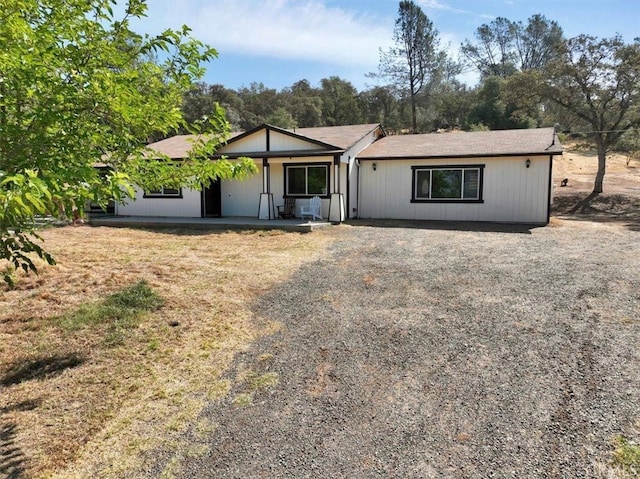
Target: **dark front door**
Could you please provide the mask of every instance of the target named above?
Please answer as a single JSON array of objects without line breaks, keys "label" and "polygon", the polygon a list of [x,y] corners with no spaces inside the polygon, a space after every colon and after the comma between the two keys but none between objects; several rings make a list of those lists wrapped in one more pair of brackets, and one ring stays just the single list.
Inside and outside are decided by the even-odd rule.
[{"label": "dark front door", "polygon": [[221,191],[220,180],[218,179],[207,188],[205,188],[203,195],[203,216],[208,217],[221,217]]}]

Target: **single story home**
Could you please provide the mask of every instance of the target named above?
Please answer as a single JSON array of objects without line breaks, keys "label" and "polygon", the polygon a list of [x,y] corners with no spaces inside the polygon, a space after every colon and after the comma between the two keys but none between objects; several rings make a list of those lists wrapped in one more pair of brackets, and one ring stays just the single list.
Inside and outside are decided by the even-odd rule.
[{"label": "single story home", "polygon": [[363,218],[394,218],[403,219],[471,221],[548,224],[553,190],[552,177],[553,157],[563,153],[553,128],[533,129],[440,133],[386,137],[370,145],[357,156],[359,171],[358,215]]},{"label": "single story home", "polygon": [[[135,200],[116,206],[115,215],[182,217],[235,216],[273,219],[277,217],[277,206],[294,198],[296,205],[303,205],[316,195],[322,199],[322,217],[336,223],[351,218],[476,221],[544,224],[548,223],[552,193],[552,158],[563,153],[553,128],[494,131],[435,133],[416,135],[387,135],[379,124],[289,129],[263,125],[246,132],[234,134],[212,159],[223,156],[230,160],[248,156],[256,162],[259,174],[242,181],[219,181],[202,191],[164,188],[153,192],[137,191]],[[191,145],[188,135],[180,135],[151,144],[149,148],[175,159],[185,158]]]}]

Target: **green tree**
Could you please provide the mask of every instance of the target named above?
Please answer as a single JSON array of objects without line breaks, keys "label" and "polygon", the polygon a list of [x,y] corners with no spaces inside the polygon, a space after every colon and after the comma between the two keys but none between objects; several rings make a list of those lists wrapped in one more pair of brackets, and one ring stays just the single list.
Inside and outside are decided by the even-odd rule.
[{"label": "green tree", "polygon": [[477,89],[476,102],[475,106],[469,114],[468,121],[473,124],[482,124],[487,126],[491,130],[495,130],[529,128],[538,126],[535,118],[528,115],[529,110],[522,106],[517,105],[518,98],[514,96],[505,97],[504,92],[508,90],[507,86],[507,80],[498,76],[490,76],[485,78],[483,82]]},{"label": "green tree", "polygon": [[380,51],[380,61],[377,73],[370,76],[385,78],[391,81],[393,85],[402,91],[405,97],[409,99],[411,110],[411,128],[413,132],[418,132],[417,117],[418,97],[426,85],[437,83],[441,80],[442,69],[446,59],[446,54],[439,50],[439,35],[433,24],[424,13],[421,8],[412,1],[400,1],[399,9],[394,31],[394,38],[395,46],[386,51]]},{"label": "green tree", "polygon": [[215,108],[216,102],[213,97],[209,93],[209,86],[204,82],[197,82],[183,95],[182,111],[185,121],[189,124],[194,124],[206,117],[208,117]]},{"label": "green tree", "polygon": [[526,27],[519,21],[515,29],[515,47],[517,55],[518,67],[521,71],[534,69],[539,70],[556,57],[558,46],[562,44],[563,40],[563,33],[562,29],[557,22],[548,20],[544,15],[536,14],[529,18]]},{"label": "green tree", "polygon": [[283,107],[279,107],[274,110],[266,119],[266,123],[275,126],[282,128],[288,129],[292,129],[297,127],[297,123],[289,111]]},{"label": "green tree", "polygon": [[469,88],[465,84],[455,81],[450,81],[445,86],[441,92],[437,97],[437,110],[436,127],[442,128],[455,127],[460,127],[465,128],[468,126],[469,118],[476,103],[477,95],[477,91]]},{"label": "green tree", "polygon": [[498,17],[490,23],[481,25],[475,32],[475,44],[467,39],[461,46],[461,52],[466,57],[468,62],[475,66],[483,77],[492,76],[498,76],[502,77],[510,75],[517,71],[515,64],[516,56],[513,50],[515,36],[516,24],[503,17]]},{"label": "green tree", "polygon": [[238,95],[242,103],[243,107],[240,113],[241,119],[240,126],[242,130],[249,130],[267,122],[268,117],[280,106],[279,95],[276,89],[267,88],[263,83],[252,82],[248,88],[244,87],[238,90]]},{"label": "green tree", "polygon": [[[189,29],[167,30],[156,36],[140,36],[130,29],[130,20],[144,16],[147,8],[145,0],[128,0],[123,18],[114,18],[115,0],[4,0],[0,14],[0,184],[0,258],[17,268],[36,271],[33,254],[51,263],[55,260],[40,246],[34,224],[35,216],[64,212],[70,217],[77,210],[81,215],[85,202],[92,201],[105,205],[110,198],[121,200],[138,185],[146,189],[175,185],[197,187],[219,177],[239,177],[254,170],[253,162],[208,161],[207,156],[227,137],[229,126],[220,107],[215,108],[202,130],[211,132],[195,143],[192,156],[178,164],[163,159],[157,160],[144,149],[148,138],[155,133],[168,134],[185,124],[180,109],[183,95],[203,73],[200,63],[216,56],[215,50],[189,37]],[[106,161],[113,169],[102,179],[94,165]],[[154,61],[154,55],[163,56],[162,62]],[[5,270],[5,280],[11,277]]]},{"label": "green tree", "polygon": [[396,92],[389,86],[378,86],[362,92],[359,95],[359,101],[366,123],[381,123],[388,131],[399,129],[400,127],[398,115],[398,100]]},{"label": "green tree", "polygon": [[223,107],[227,118],[234,130],[240,129],[240,112],[243,108],[242,102],[234,90],[225,88],[224,86],[219,84],[209,85],[204,82],[197,82],[184,95],[181,109],[186,123],[186,127],[181,129],[181,133],[186,133],[191,126],[196,125],[214,113],[217,104]]},{"label": "green tree", "polygon": [[519,71],[534,69],[540,69],[547,63],[553,59],[557,52],[557,48],[563,41],[563,32],[557,22],[548,20],[543,15],[537,14],[529,18],[526,26],[521,22],[513,22],[503,17],[499,17],[488,24],[481,25],[475,32],[475,42],[465,40],[461,46],[461,52],[468,62],[478,70],[483,77],[494,76],[505,78]]},{"label": "green tree", "polygon": [[304,79],[295,83],[289,88],[283,89],[280,93],[284,104],[295,120],[297,127],[314,127],[322,125],[322,99],[320,95],[320,90],[316,88],[312,88],[308,80]]},{"label": "green tree", "polygon": [[640,38],[627,45],[620,36],[601,39],[587,35],[579,35],[563,43],[555,60],[548,63],[540,72],[530,71],[512,78],[509,83],[510,93],[534,104],[549,102],[562,108],[568,115],[573,127],[588,132],[597,147],[598,155],[598,166],[592,196],[603,192],[603,183],[606,170],[606,157],[625,133],[640,126]]},{"label": "green tree", "polygon": [[321,80],[320,98],[322,99],[322,114],[323,124],[330,126],[356,124],[361,122],[362,118],[357,99],[358,92],[351,83],[336,76],[332,76]]}]

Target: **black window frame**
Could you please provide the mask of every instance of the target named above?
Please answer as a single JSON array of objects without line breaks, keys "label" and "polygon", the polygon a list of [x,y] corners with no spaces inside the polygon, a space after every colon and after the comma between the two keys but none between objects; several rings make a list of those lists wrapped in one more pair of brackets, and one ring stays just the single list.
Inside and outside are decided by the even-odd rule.
[{"label": "black window frame", "polygon": [[[284,173],[284,196],[294,198],[310,198],[316,196],[323,198],[330,198],[331,168],[332,162],[308,162],[306,163],[283,163]],[[326,173],[326,194],[318,193],[307,193],[303,194],[295,193],[290,193],[288,190],[289,177],[288,168],[305,168],[305,191],[308,191],[308,167],[325,167]]]},{"label": "black window frame", "polygon": [[[183,195],[182,188],[161,187],[159,190],[147,191],[144,192],[143,198],[169,199],[182,199]],[[166,193],[165,190],[177,190],[177,193]]]},{"label": "black window frame", "polygon": [[[461,165],[431,165],[427,166],[421,165],[412,166],[412,176],[411,203],[484,203],[483,190],[484,164],[465,164]],[[462,176],[460,194],[460,198],[433,198],[417,197],[417,182],[418,172],[425,171],[431,172],[434,170],[459,170],[463,171]],[[478,170],[478,193],[477,198],[464,198],[464,170]],[[431,183],[433,177],[430,173],[430,191],[433,187]]]}]

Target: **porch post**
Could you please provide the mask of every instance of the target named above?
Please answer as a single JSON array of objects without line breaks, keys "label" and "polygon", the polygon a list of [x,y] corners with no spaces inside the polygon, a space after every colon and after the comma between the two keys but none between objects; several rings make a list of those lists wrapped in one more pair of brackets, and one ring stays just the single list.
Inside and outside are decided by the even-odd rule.
[{"label": "porch post", "polygon": [[329,220],[333,223],[342,223],[345,219],[345,210],[344,197],[340,190],[340,155],[334,155],[334,191],[331,195],[329,209]]},{"label": "porch post", "polygon": [[258,219],[266,219],[268,220],[275,219],[275,210],[273,196],[270,192],[270,167],[268,162],[268,158],[264,157],[263,160],[263,191],[260,195],[258,215]]}]

